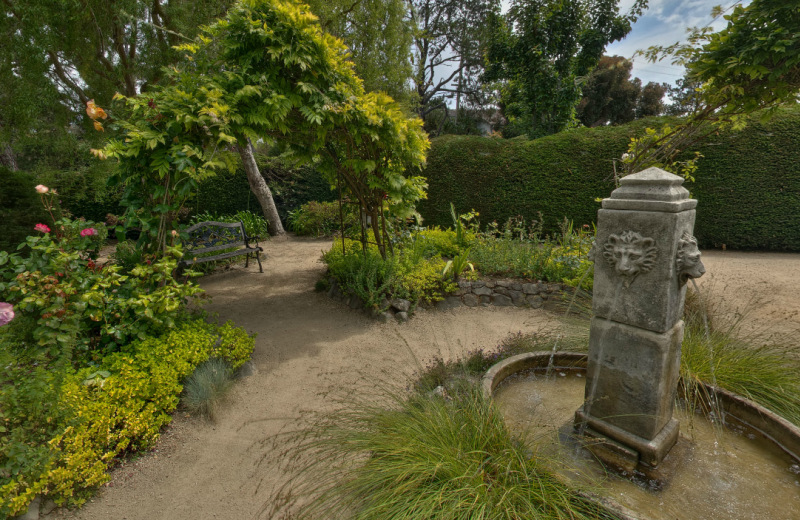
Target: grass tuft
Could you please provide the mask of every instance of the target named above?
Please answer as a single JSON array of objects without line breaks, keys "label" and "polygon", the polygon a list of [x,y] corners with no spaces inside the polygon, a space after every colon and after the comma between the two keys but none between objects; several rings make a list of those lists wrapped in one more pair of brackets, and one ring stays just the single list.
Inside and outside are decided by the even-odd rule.
[{"label": "grass tuft", "polygon": [[[740,312],[728,310],[723,299],[701,299],[694,291],[688,291],[684,318],[686,326],[682,347],[681,375],[684,386],[690,396],[699,392],[699,382],[714,384],[758,403],[800,427],[800,347],[791,335],[776,335],[766,330],[753,330],[753,325],[747,326],[746,318],[752,306]],[[707,316],[708,333],[703,318],[704,309]],[[707,403],[710,396],[700,395]]]},{"label": "grass tuft", "polygon": [[342,408],[334,412],[314,414],[314,419],[292,437],[292,447],[282,455],[293,477],[276,492],[269,506],[271,518],[291,511],[299,518],[410,519],[514,519],[521,518],[566,519],[615,518],[613,514],[564,483],[549,469],[547,460],[534,456],[508,430],[501,415],[474,385],[469,391],[459,392],[453,398],[431,397],[416,392],[390,391],[372,399],[352,398],[341,401]]},{"label": "grass tuft", "polygon": [[233,372],[229,362],[221,358],[211,358],[198,366],[185,382],[183,402],[184,406],[192,413],[203,416],[211,420],[215,420],[220,407],[225,401],[234,381]]}]

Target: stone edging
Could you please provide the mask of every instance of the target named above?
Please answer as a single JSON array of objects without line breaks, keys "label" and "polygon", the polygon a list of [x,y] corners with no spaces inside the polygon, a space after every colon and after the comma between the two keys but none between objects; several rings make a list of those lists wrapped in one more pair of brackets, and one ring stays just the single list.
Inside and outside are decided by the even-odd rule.
[{"label": "stone edging", "polygon": [[[566,292],[571,292],[572,288],[563,284],[539,282],[535,283],[512,280],[478,280],[476,281],[458,281],[458,289],[433,306],[438,310],[447,310],[462,307],[486,307],[490,306],[507,307],[527,307],[535,309],[541,308],[547,300]],[[383,312],[369,311],[369,316],[383,323],[395,320],[405,323],[413,313],[411,301],[401,299],[390,300],[385,299],[380,306],[387,310]],[[328,297],[345,303],[353,309],[365,311],[365,302],[352,292],[345,293],[340,287],[336,278],[332,276],[329,280],[330,288],[327,293]]]}]

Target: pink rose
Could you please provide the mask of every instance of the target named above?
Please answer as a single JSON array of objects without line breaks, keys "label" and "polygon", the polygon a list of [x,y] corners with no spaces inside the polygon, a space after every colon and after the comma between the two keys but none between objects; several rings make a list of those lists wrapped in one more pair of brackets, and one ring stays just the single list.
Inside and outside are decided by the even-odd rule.
[{"label": "pink rose", "polygon": [[178,232],[176,230],[172,230],[171,233],[173,237],[177,237],[178,236]]},{"label": "pink rose", "polygon": [[45,194],[49,192],[49,188],[45,186],[40,184],[35,187],[35,190],[40,194]]},{"label": "pink rose", "polygon": [[80,231],[80,235],[83,237],[96,235],[97,231],[93,228],[86,228]]},{"label": "pink rose", "polygon": [[4,302],[0,302],[0,326],[5,325],[12,321],[15,315],[12,305]]},{"label": "pink rose", "polygon": [[51,229],[47,226],[43,224],[39,223],[34,226],[34,230],[42,232],[45,233],[49,233]]}]

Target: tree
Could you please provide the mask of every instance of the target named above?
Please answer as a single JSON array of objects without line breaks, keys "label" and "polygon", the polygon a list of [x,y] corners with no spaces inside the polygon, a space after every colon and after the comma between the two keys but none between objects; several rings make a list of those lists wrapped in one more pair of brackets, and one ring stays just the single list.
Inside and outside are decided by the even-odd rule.
[{"label": "tree", "polygon": [[686,76],[676,81],[676,85],[668,87],[667,94],[672,103],[665,107],[665,111],[668,115],[683,116],[694,112],[700,107],[701,99],[698,90],[701,86],[699,82],[690,79]]},{"label": "tree", "polygon": [[424,120],[435,110],[447,110],[447,99],[456,96],[456,112],[460,107],[462,96],[474,96],[480,87],[477,78],[483,67],[483,45],[486,35],[486,19],[493,13],[499,12],[499,0],[409,0],[411,21],[414,27],[413,78],[417,114]]},{"label": "tree", "polygon": [[492,17],[493,35],[488,48],[485,82],[499,82],[499,92],[504,113],[517,133],[526,133],[532,137],[552,134],[576,125],[575,111],[581,97],[581,78],[588,76],[597,65],[607,44],[619,40],[630,32],[632,24],[647,6],[647,0],[636,0],[627,14],[619,14],[618,0],[512,0],[510,9],[506,17]]},{"label": "tree", "polygon": [[583,87],[583,97],[577,107],[577,116],[583,125],[592,127],[609,124],[622,124],[638,118],[661,115],[664,111],[663,97],[669,85],[650,82],[642,88],[639,78],[630,79],[633,62],[619,56],[603,56],[597,67],[590,75]]},{"label": "tree", "polygon": [[664,96],[670,87],[667,83],[660,84],[653,82],[648,82],[642,89],[636,105],[635,116],[637,119],[647,117],[657,116],[663,114],[665,110],[665,105],[663,101]]},{"label": "tree", "polygon": [[386,255],[385,211],[403,216],[413,212],[414,202],[424,196],[424,179],[414,174],[424,162],[429,142],[422,132],[420,120],[409,120],[391,98],[381,93],[365,93],[341,41],[323,32],[306,6],[275,0],[241,0],[194,42],[179,47],[189,54],[185,63],[171,74],[170,85],[151,93],[131,97],[119,96],[127,106],[115,120],[125,139],[113,139],[94,153],[101,158],[115,158],[120,162],[114,181],[124,185],[128,219],[137,223],[151,247],[164,250],[171,231],[177,229],[172,217],[199,182],[232,164],[230,146],[236,146],[243,154],[250,154],[249,138],[283,142],[298,159],[316,162],[333,186],[344,184],[357,199],[371,221],[374,237],[382,254]]},{"label": "tree", "polygon": [[641,83],[638,78],[632,81],[630,77],[633,63],[620,56],[603,56],[600,60],[597,67],[590,75],[582,89],[583,97],[577,107],[577,117],[585,127],[593,127],[609,124],[620,124],[632,121],[635,117],[636,106],[641,93]]},{"label": "tree", "polygon": [[309,0],[308,3],[313,13],[318,16],[323,30],[341,39],[350,50],[356,73],[364,82],[366,92],[377,91],[385,92],[399,101],[409,101],[409,84],[412,74],[409,58],[412,44],[412,29],[406,0]]},{"label": "tree", "polygon": [[162,68],[173,64],[183,55],[171,47],[181,41],[180,33],[190,38],[198,34],[198,28],[224,13],[233,0],[1,0],[3,13],[0,17],[0,110],[0,161],[28,172],[53,176],[85,179],[91,172],[93,185],[100,186],[108,175],[108,170],[100,165],[92,165],[88,149],[99,144],[102,137],[91,131],[93,122],[84,115],[85,103],[91,99],[106,106],[117,91],[131,96],[148,90],[163,79]]},{"label": "tree", "polygon": [[[675,170],[691,175],[694,168],[693,161],[679,161],[680,155],[701,139],[727,128],[742,128],[746,116],[756,111],[763,111],[763,117],[768,118],[782,105],[797,103],[800,86],[800,10],[796,3],[779,0],[754,0],[746,6],[738,5],[725,18],[729,24],[718,33],[706,28],[692,31],[687,43],[678,43],[669,47],[652,47],[643,53],[654,62],[671,56],[673,64],[684,65],[687,69],[685,85],[699,84],[695,108],[683,123],[673,128],[667,127],[659,131],[651,130],[642,138],[633,141],[624,164],[625,173],[632,173],[651,166]],[[722,8],[715,8],[712,13],[716,16],[722,15]]]}]

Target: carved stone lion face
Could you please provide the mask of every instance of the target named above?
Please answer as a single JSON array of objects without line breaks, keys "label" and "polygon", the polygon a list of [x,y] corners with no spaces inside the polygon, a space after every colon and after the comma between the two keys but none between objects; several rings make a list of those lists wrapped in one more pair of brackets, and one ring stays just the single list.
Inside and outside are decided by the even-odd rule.
[{"label": "carved stone lion face", "polygon": [[657,250],[654,239],[645,237],[633,231],[626,231],[619,235],[610,235],[604,246],[603,256],[608,264],[613,267],[618,275],[624,277],[624,284],[627,288],[639,274],[649,272],[653,267],[657,257]]},{"label": "carved stone lion face", "polygon": [[688,233],[684,232],[680,240],[676,257],[676,268],[680,283],[685,285],[689,278],[699,278],[705,273],[705,269],[701,259],[701,254],[698,247],[696,239]]}]

